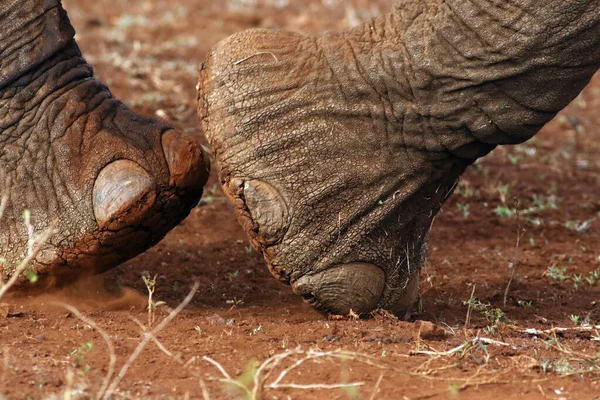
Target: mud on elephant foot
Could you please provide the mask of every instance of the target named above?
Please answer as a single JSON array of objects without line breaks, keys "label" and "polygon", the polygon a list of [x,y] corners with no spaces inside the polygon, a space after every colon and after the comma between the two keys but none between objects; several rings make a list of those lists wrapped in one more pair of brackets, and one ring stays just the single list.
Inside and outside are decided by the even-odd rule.
[{"label": "mud on elephant foot", "polygon": [[[92,69],[82,57],[72,37],[74,33],[60,4],[55,2],[54,7],[43,8],[53,1],[28,1],[8,9],[3,15],[14,11],[19,19],[36,19],[37,24],[1,24],[17,31],[5,33],[12,43],[21,36],[32,38],[14,51],[23,53],[19,60],[28,60],[24,66],[15,60],[2,68],[8,73],[0,78],[0,171],[2,175],[2,195],[9,194],[0,232],[0,248],[5,259],[2,273],[6,278],[28,251],[28,233],[22,217],[23,209],[29,210],[36,235],[55,223],[57,229],[34,261],[33,270],[39,273],[74,275],[101,272],[138,254],[159,241],[172,228],[182,220],[197,203],[208,175],[208,162],[199,145],[191,138],[161,121],[137,115],[112,96],[107,87],[93,77]],[[9,56],[1,58],[2,63],[10,61]],[[22,33],[23,28],[38,31]],[[5,39],[0,33],[0,43]]]}]

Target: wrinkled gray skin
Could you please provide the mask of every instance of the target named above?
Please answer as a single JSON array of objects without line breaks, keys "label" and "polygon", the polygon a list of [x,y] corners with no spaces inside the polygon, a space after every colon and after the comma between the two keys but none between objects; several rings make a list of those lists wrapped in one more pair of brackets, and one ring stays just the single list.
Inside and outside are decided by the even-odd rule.
[{"label": "wrinkled gray skin", "polygon": [[417,297],[417,281],[425,255],[428,232],[435,216],[467,166],[501,144],[515,144],[528,140],[583,89],[600,65],[600,0],[403,0],[389,13],[346,32],[313,37],[276,30],[251,30],[237,34],[216,45],[202,65],[199,95],[199,114],[219,165],[220,179],[247,234],[264,255],[272,273],[321,310],[343,315],[352,310],[362,315],[381,307],[403,316]]},{"label": "wrinkled gray skin", "polygon": [[7,278],[29,251],[28,230],[22,218],[24,208],[30,211],[33,233],[36,237],[54,223],[56,230],[30,266],[34,271],[73,278],[82,273],[100,272],[132,257],[156,243],[196,205],[208,175],[208,168],[199,145],[185,135],[162,122],[137,115],[115,99],[104,85],[93,77],[92,69],[82,57],[74,40],[74,31],[59,0],[1,0],[0,10],[0,197],[4,197],[5,212],[0,224],[0,253],[6,260],[1,266],[2,277]]}]

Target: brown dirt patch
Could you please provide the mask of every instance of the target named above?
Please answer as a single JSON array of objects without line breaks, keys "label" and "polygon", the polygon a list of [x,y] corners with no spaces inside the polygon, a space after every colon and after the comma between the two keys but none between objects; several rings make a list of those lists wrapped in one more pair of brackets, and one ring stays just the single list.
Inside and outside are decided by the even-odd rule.
[{"label": "brown dirt patch", "polygon": [[[430,256],[422,281],[422,311],[405,323],[381,313],[366,321],[326,319],[270,276],[260,256],[252,252],[213,176],[201,205],[156,247],[84,286],[45,297],[13,298],[0,307],[1,393],[8,398],[61,398],[68,389],[74,398],[94,397],[108,369],[109,355],[100,334],[70,313],[49,304],[57,299],[75,305],[111,336],[119,369],[141,340],[141,330],[130,317],[146,322],[143,271],[158,275],[154,299],[168,304],[155,310],[159,320],[184,298],[195,279],[201,287],[189,306],[157,336],[171,353],[170,357],[150,342],[118,387],[123,398],[203,398],[200,377],[212,399],[241,398],[234,389],[227,389],[217,368],[202,357],[216,360],[235,378],[246,384],[255,364],[296,349],[273,368],[265,383],[272,384],[280,373],[309,352],[312,358],[290,372],[282,384],[346,384],[345,388],[266,388],[262,394],[265,399],[355,399],[532,398],[593,399],[600,395],[600,375],[595,364],[600,348],[597,332],[572,330],[549,337],[522,333],[527,328],[575,327],[600,320],[600,283],[585,281],[600,269],[600,148],[600,77],[566,110],[538,136],[527,144],[499,149],[469,169],[460,186],[437,219],[431,235]],[[162,115],[190,133],[201,135],[195,111],[196,67],[212,44],[234,32],[248,27],[281,27],[311,33],[343,28],[390,8],[392,1],[295,1],[223,1],[184,0],[128,1],[116,0],[88,1],[64,0],[77,31],[79,44],[99,75],[119,97],[139,112]],[[502,298],[514,261],[518,227],[522,229],[517,270],[505,307]],[[474,287],[474,296],[489,307],[473,310],[468,332],[463,331],[469,298]],[[519,218],[509,215],[516,198],[522,211]],[[474,340],[478,336],[506,344]],[[369,355],[357,358],[340,351]]]}]

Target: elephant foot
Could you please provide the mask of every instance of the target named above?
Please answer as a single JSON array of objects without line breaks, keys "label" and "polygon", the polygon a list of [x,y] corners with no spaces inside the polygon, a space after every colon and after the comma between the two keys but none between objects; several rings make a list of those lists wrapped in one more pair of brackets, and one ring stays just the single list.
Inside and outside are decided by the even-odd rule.
[{"label": "elephant foot", "polygon": [[261,250],[272,273],[319,310],[336,314],[356,313],[364,316],[376,308],[385,308],[403,317],[417,297],[419,272],[425,257],[427,237],[433,219],[467,165],[492,147],[473,145],[473,136],[453,137],[451,143],[428,132],[427,116],[420,115],[411,97],[410,85],[401,78],[401,62],[389,72],[376,42],[366,42],[359,32],[331,33],[317,39],[293,33],[269,30],[249,30],[235,35],[218,44],[210,53],[202,66],[199,87],[199,114],[219,166],[219,175],[225,191],[235,210],[239,221],[255,246]]},{"label": "elephant foot", "polygon": [[28,253],[28,231],[22,216],[24,209],[29,211],[34,236],[54,225],[56,229],[31,266],[36,273],[57,275],[101,272],[131,258],[158,242],[166,233],[180,222],[198,202],[208,175],[208,162],[199,145],[194,140],[163,122],[135,114],[112,96],[107,87],[93,77],[92,69],[81,56],[74,40],[69,40],[65,45],[36,65],[27,65],[23,72],[0,88],[0,171],[2,179],[1,194],[7,198],[0,234],[0,250],[5,260],[2,271],[5,278],[11,275],[15,267]]}]

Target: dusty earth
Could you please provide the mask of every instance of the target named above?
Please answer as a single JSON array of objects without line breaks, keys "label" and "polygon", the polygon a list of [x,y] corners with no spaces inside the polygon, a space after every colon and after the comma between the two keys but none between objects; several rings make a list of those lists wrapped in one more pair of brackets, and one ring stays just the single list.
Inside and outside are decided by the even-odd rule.
[{"label": "dusty earth", "polygon": [[[3,299],[0,318],[0,392],[7,398],[96,398],[109,378],[114,398],[413,399],[471,398],[548,398],[587,399],[600,398],[600,334],[589,326],[600,323],[600,156],[600,77],[575,102],[528,144],[500,149],[471,167],[436,221],[431,234],[429,262],[423,272],[421,306],[406,323],[380,312],[367,320],[337,319],[319,314],[270,276],[260,256],[252,251],[213,175],[200,205],[156,247],[100,277],[72,289],[42,296],[15,294]],[[341,0],[242,0],[216,1],[194,0],[64,0],[77,31],[79,44],[98,74],[122,100],[141,113],[160,115],[204,141],[195,112],[196,68],[212,44],[234,32],[249,27],[286,28],[317,35],[327,29],[343,29],[387,10],[393,1]],[[147,325],[145,276],[156,277],[153,329],[184,299],[196,281],[199,289],[187,307],[155,337],[164,349],[151,340],[133,363],[126,362],[145,336],[135,320]],[[81,321],[74,312],[52,304],[57,300],[73,305],[92,321]],[[111,369],[110,349],[93,324],[105,332],[117,359]],[[504,293],[513,271],[514,277],[504,305]]]}]

